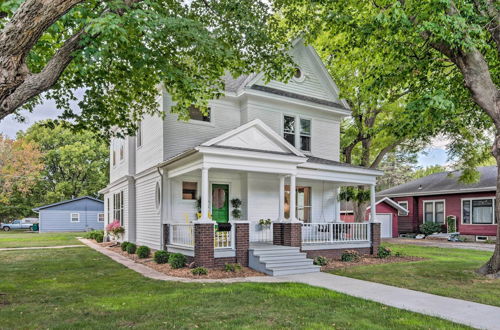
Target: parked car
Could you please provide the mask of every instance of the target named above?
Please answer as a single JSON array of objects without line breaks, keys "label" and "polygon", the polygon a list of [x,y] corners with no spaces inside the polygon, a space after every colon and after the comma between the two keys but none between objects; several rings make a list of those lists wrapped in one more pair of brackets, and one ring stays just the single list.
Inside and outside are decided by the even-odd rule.
[{"label": "parked car", "polygon": [[7,231],[18,229],[28,229],[32,230],[33,224],[32,222],[24,220],[15,220],[11,223],[0,223],[0,230]]}]

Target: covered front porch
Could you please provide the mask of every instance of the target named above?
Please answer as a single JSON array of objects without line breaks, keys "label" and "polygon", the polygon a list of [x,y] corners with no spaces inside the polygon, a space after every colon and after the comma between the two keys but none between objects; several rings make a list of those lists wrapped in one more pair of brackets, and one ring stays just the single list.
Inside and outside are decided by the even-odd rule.
[{"label": "covered front porch", "polygon": [[[371,203],[375,205],[375,188],[376,178],[381,172],[305,155],[257,120],[209,141],[160,165],[163,178],[164,211],[161,216],[164,225],[163,244],[170,251],[179,252],[191,257],[198,264],[215,265],[219,262],[236,261],[246,265],[248,261],[248,250],[257,244],[267,244],[298,247],[304,251],[314,251],[324,249],[371,248],[373,231],[370,223],[341,223],[339,193],[341,186],[369,185],[371,189]],[[375,214],[370,218],[375,222]]]}]

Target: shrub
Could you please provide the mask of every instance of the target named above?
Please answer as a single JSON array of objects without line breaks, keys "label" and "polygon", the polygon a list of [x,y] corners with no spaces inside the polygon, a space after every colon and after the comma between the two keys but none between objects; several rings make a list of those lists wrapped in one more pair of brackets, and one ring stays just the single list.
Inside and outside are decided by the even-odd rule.
[{"label": "shrub", "polygon": [[164,264],[168,262],[169,254],[167,251],[161,250],[159,250],[155,252],[154,257],[154,261],[158,264]]},{"label": "shrub", "polygon": [[420,232],[427,236],[437,232],[441,232],[441,224],[428,222],[421,225],[420,226]]},{"label": "shrub", "polygon": [[122,251],[126,251],[127,249],[127,245],[130,243],[126,241],[125,241],[121,243],[120,246]]},{"label": "shrub", "polygon": [[148,258],[150,255],[150,248],[146,246],[140,246],[137,250],[137,254],[139,258]]},{"label": "shrub", "polygon": [[130,254],[135,254],[137,248],[136,244],[132,243],[128,243],[126,249],[127,253]]},{"label": "shrub", "polygon": [[224,269],[227,272],[237,272],[241,271],[241,265],[237,263],[226,263]]},{"label": "shrub", "polygon": [[360,260],[361,258],[361,257],[358,251],[354,250],[347,250],[343,252],[341,256],[341,261],[346,262],[356,262]]},{"label": "shrub", "polygon": [[91,239],[95,240],[100,243],[103,241],[104,235],[104,231],[102,230],[92,230],[85,234],[84,237],[88,239]]},{"label": "shrub", "polygon": [[456,217],[454,216],[448,216],[446,219],[447,228],[447,232],[449,233],[453,233],[457,231],[456,221]]},{"label": "shrub", "polygon": [[192,268],[191,273],[194,275],[206,275],[208,274],[208,270],[206,268],[202,267],[197,267],[193,269]]},{"label": "shrub", "polygon": [[315,260],[313,261],[314,265],[325,266],[327,265],[328,261],[325,257],[321,256],[319,256],[313,259]]},{"label": "shrub", "polygon": [[383,246],[379,246],[378,251],[378,252],[377,256],[380,258],[385,258],[389,257],[392,253],[392,251],[390,249]]},{"label": "shrub", "polygon": [[186,262],[186,257],[182,254],[178,253],[174,253],[169,255],[168,262],[173,269],[177,269],[182,268],[185,266]]}]

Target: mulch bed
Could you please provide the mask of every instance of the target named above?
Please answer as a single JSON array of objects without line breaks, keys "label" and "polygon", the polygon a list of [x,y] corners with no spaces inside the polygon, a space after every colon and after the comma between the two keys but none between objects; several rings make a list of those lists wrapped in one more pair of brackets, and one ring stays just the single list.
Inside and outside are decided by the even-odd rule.
[{"label": "mulch bed", "polygon": [[358,266],[371,265],[392,263],[407,262],[412,262],[426,260],[426,258],[411,256],[390,256],[386,258],[378,258],[377,256],[363,255],[359,261],[355,262],[345,262],[340,260],[334,259],[328,259],[328,264],[320,269],[323,271],[326,271],[338,269],[344,269]]},{"label": "mulch bed", "polygon": [[[124,256],[138,263],[140,263],[166,275],[177,277],[197,279],[215,279],[234,278],[258,276],[267,276],[264,274],[256,271],[250,268],[241,266],[241,270],[234,272],[227,272],[223,269],[219,268],[208,269],[208,275],[193,275],[190,268],[187,267],[179,269],[172,269],[169,264],[158,264],[151,258],[140,259],[136,254],[131,255],[121,250],[120,246],[113,243],[96,243]],[[151,250],[151,255],[153,255],[155,251]]]}]

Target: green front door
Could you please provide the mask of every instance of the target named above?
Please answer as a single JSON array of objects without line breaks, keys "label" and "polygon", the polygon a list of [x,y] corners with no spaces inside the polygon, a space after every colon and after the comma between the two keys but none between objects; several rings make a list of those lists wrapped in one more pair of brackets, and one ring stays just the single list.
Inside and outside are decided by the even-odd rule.
[{"label": "green front door", "polygon": [[212,184],[212,219],[219,223],[227,223],[229,220],[229,186],[224,184]]}]

